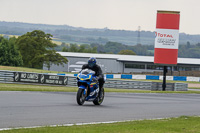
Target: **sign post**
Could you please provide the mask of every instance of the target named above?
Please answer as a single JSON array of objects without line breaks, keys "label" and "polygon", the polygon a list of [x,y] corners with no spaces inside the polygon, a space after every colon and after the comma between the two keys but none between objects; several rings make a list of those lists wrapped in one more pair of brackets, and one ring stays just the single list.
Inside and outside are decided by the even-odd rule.
[{"label": "sign post", "polygon": [[179,36],[179,30],[180,12],[178,11],[159,11],[161,10],[157,11],[156,31],[155,33],[156,35],[155,39],[154,58],[154,64],[164,65],[163,72],[163,83],[162,87],[164,92],[166,88],[166,81],[167,65],[169,66],[173,65],[177,65],[178,52]]}]

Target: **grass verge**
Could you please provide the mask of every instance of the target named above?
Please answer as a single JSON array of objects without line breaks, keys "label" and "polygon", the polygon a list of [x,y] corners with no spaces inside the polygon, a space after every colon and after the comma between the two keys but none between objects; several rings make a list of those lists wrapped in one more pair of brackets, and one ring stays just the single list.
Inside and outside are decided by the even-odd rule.
[{"label": "grass verge", "polygon": [[[78,87],[55,86],[51,86],[37,85],[21,84],[10,84],[0,83],[0,91],[41,91],[58,92],[77,92]],[[200,91],[157,91],[141,90],[125,89],[119,89],[109,88],[105,88],[105,92],[112,92],[129,93],[193,93],[200,94]]]},{"label": "grass verge", "polygon": [[53,86],[37,85],[21,84],[8,84],[0,83],[0,91],[43,91],[58,92],[75,92],[77,91],[77,87],[73,87],[59,86]]},{"label": "grass verge", "polygon": [[66,73],[66,72],[52,71],[44,70],[40,69],[28,68],[22,67],[18,67],[4,66],[0,66],[0,70],[3,70],[16,71],[30,72],[39,73]]},{"label": "grass verge", "polygon": [[200,87],[189,87],[189,89],[200,89]]},{"label": "grass verge", "polygon": [[79,126],[75,125],[76,126],[71,126],[65,127],[67,126],[49,127],[36,128],[28,129],[18,129],[3,131],[0,132],[5,133],[80,133],[130,133],[199,133],[200,131],[200,125],[199,120],[200,122],[200,117],[194,117],[182,116],[178,118],[159,119],[155,120],[143,120],[139,121],[121,122],[109,124],[103,124],[83,125]]}]

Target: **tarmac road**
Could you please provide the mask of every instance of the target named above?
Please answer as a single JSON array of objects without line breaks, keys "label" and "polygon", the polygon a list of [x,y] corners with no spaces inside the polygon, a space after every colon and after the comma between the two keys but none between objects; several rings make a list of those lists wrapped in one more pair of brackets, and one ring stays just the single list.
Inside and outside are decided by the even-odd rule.
[{"label": "tarmac road", "polygon": [[103,103],[101,106],[96,106],[89,102],[86,103],[82,106],[77,105],[76,100],[76,93],[62,92],[30,92],[0,91],[0,128],[28,127],[33,126],[58,125],[73,123],[101,122],[112,121],[134,120],[143,119],[161,118],[172,117],[176,117],[184,115],[196,115],[200,116],[200,95],[196,94],[156,94],[114,93],[107,93]]}]

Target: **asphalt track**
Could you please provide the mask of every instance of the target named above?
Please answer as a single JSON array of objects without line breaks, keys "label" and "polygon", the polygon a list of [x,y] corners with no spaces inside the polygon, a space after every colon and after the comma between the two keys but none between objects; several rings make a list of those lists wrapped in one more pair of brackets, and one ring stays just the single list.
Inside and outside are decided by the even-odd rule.
[{"label": "asphalt track", "polygon": [[196,94],[156,94],[114,93],[107,93],[103,103],[101,106],[96,106],[92,103],[87,102],[82,106],[77,105],[76,100],[76,93],[62,92],[22,92],[0,91],[0,129],[5,128],[23,127],[38,126],[55,125],[59,125],[71,123],[82,123],[95,122],[118,121],[129,120],[148,119],[174,117],[185,115],[191,116],[196,115],[200,116],[200,95]]}]

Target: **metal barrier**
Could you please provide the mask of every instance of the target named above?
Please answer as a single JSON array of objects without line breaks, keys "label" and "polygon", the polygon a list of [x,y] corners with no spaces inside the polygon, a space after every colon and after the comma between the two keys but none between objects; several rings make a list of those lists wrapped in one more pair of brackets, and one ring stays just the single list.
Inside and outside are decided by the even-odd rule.
[{"label": "metal barrier", "polygon": [[128,89],[140,89],[147,90],[151,90],[151,88],[152,82],[137,81],[125,80],[107,80],[105,83],[105,87],[110,88],[116,88],[121,89],[119,88]]},{"label": "metal barrier", "polygon": [[[4,71],[0,71],[0,83],[18,83],[23,84],[27,83],[36,84],[47,84],[62,85],[77,86],[77,82],[76,77],[72,76],[68,76],[51,74],[44,74],[32,73],[24,72]],[[144,90],[161,91],[162,89],[162,83],[160,82],[143,81],[123,80],[117,80],[109,79],[105,81],[104,87],[108,88],[127,89],[137,89]],[[184,83],[167,83],[166,90],[167,91],[187,91],[188,89],[188,84]]]},{"label": "metal barrier", "polygon": [[188,88],[188,84],[184,83],[175,83],[174,86],[174,91],[186,91]]},{"label": "metal barrier", "polygon": [[0,83],[10,83],[14,82],[14,72],[12,71],[0,71]]},{"label": "metal barrier", "polygon": [[67,85],[72,86],[77,86],[77,81],[76,77],[69,76],[68,79]]}]

